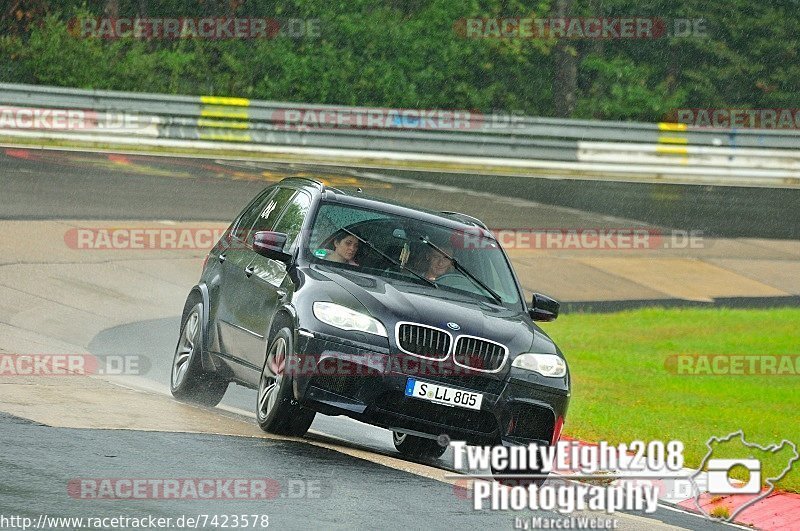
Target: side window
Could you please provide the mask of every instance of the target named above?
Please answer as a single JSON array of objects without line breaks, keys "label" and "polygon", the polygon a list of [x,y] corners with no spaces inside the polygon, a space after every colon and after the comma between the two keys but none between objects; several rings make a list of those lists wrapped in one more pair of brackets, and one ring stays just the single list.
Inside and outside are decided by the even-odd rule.
[{"label": "side window", "polygon": [[264,191],[243,210],[232,230],[232,235],[238,239],[244,241],[247,235],[249,228],[252,227],[256,219],[262,211],[265,205],[274,195],[278,189],[272,188]]},{"label": "side window", "polygon": [[342,227],[348,227],[366,221],[390,219],[388,215],[372,211],[326,203],[320,207],[312,230],[309,245],[311,252],[320,247],[322,243]]},{"label": "side window", "polygon": [[303,223],[311,205],[311,197],[307,194],[303,192],[298,192],[288,205],[272,230],[279,232],[286,233],[288,237],[284,250],[288,252],[294,249],[299,238]]},{"label": "side window", "polygon": [[246,235],[246,242],[248,246],[252,244],[254,234],[259,231],[273,230],[276,221],[279,217],[287,202],[296,192],[288,188],[279,188],[275,194],[259,204],[254,222],[248,226],[243,224],[243,228],[248,228],[249,230]]}]

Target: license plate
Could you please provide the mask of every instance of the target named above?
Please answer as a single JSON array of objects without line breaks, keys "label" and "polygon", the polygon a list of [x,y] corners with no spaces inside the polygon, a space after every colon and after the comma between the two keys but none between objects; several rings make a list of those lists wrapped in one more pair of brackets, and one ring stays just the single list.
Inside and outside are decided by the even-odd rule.
[{"label": "license plate", "polygon": [[415,378],[408,378],[405,390],[405,395],[411,397],[429,401],[445,405],[461,407],[471,409],[480,410],[483,396],[479,393],[455,389],[430,382],[416,380]]}]

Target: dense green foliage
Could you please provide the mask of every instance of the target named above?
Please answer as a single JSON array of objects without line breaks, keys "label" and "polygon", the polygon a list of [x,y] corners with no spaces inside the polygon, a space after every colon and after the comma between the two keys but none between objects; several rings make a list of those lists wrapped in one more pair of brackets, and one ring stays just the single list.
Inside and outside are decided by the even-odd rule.
[{"label": "dense green foliage", "polygon": [[[546,116],[556,115],[558,98],[572,98],[563,114],[589,118],[661,120],[675,107],[796,107],[800,86],[800,69],[797,21],[798,2],[794,0],[708,2],[695,0],[653,1],[616,0],[538,0],[538,4],[512,0],[400,0],[380,2],[364,0],[277,0],[273,2],[205,0],[11,0],[10,9],[0,14],[0,81],[92,88],[172,93],[228,95],[262,99],[372,106],[496,110]],[[250,16],[319,19],[319,37],[242,40],[165,40],[78,38],[69,32],[69,19],[102,16],[109,13],[122,17],[143,14],[150,17]],[[466,38],[457,21],[475,17],[548,17],[560,12],[576,17],[660,17],[670,26],[676,18],[704,19],[705,35],[648,39]],[[560,69],[574,72],[568,84],[553,84]]]}]

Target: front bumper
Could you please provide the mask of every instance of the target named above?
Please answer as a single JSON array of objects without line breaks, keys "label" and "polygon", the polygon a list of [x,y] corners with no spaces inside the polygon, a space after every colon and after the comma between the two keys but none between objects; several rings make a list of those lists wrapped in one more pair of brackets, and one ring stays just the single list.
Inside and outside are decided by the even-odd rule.
[{"label": "front bumper", "polygon": [[[569,389],[545,385],[546,378],[533,378],[516,368],[504,376],[475,372],[455,371],[445,362],[432,362],[368,345],[342,341],[336,337],[304,331],[298,335],[293,378],[295,397],[305,406],[327,415],[344,415],[380,427],[434,438],[444,434],[454,440],[464,440],[471,444],[528,444],[532,442],[551,444],[556,426],[563,424],[569,401]],[[449,387],[483,393],[484,397],[480,411],[443,405],[404,396],[408,377],[439,383]]]}]

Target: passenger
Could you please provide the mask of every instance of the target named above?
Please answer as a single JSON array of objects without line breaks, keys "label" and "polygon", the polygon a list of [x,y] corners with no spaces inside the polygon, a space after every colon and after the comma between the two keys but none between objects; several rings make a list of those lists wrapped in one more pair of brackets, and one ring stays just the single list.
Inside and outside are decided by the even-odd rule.
[{"label": "passenger", "polygon": [[326,260],[353,265],[359,265],[354,259],[359,247],[359,240],[354,236],[345,231],[341,230],[334,235],[332,243],[333,245],[333,250],[325,256]]}]

